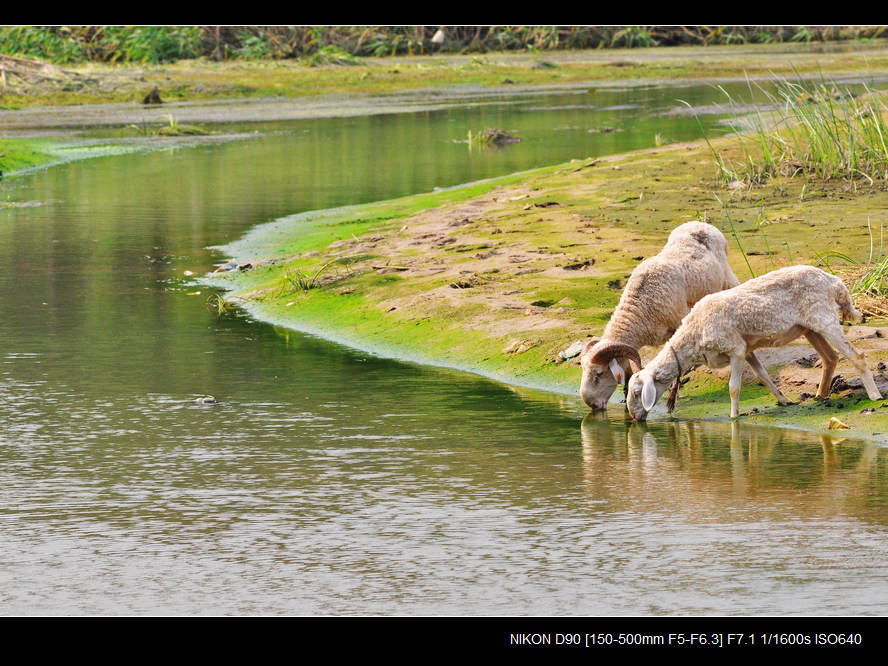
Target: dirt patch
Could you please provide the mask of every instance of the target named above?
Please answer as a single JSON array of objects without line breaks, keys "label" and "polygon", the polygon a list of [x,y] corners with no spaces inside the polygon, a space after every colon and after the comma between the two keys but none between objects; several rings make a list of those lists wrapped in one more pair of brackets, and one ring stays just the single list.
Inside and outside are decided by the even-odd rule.
[{"label": "dirt patch", "polygon": [[[525,301],[507,286],[525,274],[514,266],[532,262],[554,262],[557,255],[531,247],[528,238],[512,236],[509,242],[496,238],[504,200],[517,200],[529,195],[526,187],[498,189],[495,195],[424,211],[405,219],[399,231],[382,238],[356,239],[346,244],[345,257],[376,253],[373,261],[357,262],[352,267],[354,271],[377,270],[392,265],[401,266],[405,275],[428,287],[408,296],[396,295],[380,300],[380,306],[388,312],[397,311],[403,316],[420,317],[439,314],[443,310],[470,312],[463,324],[494,337],[503,337],[523,332],[564,327],[568,323],[547,313],[560,314],[561,308],[534,307],[530,296]],[[344,246],[338,245],[333,250],[339,252]]]}]

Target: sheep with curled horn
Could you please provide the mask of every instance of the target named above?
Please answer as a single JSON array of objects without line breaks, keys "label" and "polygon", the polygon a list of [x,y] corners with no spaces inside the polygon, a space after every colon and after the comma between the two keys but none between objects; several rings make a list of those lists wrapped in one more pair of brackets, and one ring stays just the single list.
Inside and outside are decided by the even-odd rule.
[{"label": "sheep with curled horn", "polygon": [[[733,287],[739,283],[727,261],[727,242],[723,234],[714,226],[704,222],[692,221],[680,225],[672,231],[664,247],[658,254],[643,261],[635,268],[629,278],[618,305],[600,338],[592,338],[586,345],[581,355],[582,376],[580,390],[581,398],[593,410],[605,409],[608,401],[618,384],[623,384],[625,393],[629,379],[642,365],[639,351],[642,347],[661,345],[667,341],[696,302],[708,294]],[[673,402],[678,388],[675,384],[671,398]]]}]

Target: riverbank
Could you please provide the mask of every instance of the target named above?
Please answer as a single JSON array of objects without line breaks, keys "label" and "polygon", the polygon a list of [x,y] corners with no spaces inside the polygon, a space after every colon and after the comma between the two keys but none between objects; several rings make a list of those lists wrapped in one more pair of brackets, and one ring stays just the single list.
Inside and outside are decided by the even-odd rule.
[{"label": "riverbank", "polygon": [[383,58],[354,58],[346,62],[265,61],[261,62],[188,60],[162,65],[130,65],[84,64],[59,66],[42,64],[35,73],[18,77],[9,72],[0,85],[0,109],[22,109],[36,106],[111,103],[141,103],[155,88],[161,103],[218,99],[280,97],[293,98],[377,94],[423,89],[441,90],[458,86],[484,87],[570,84],[582,82],[621,83],[750,77],[860,74],[884,70],[888,64],[888,48],[884,39],[864,42],[790,43],[724,46],[691,46],[522,53],[488,53],[481,55],[453,55],[399,56]]},{"label": "riverbank", "polygon": [[[372,204],[300,215],[257,228],[242,240],[220,249],[235,261],[204,281],[229,292],[227,300],[263,320],[392,357],[474,372],[511,384],[577,396],[580,373],[576,358],[561,362],[558,354],[575,342],[601,332],[634,265],[657,252],[674,226],[690,219],[704,219],[720,227],[729,239],[731,264],[741,281],[783,265],[818,262],[817,256],[828,249],[865,262],[870,247],[873,212],[888,207],[885,185],[850,186],[843,182],[814,183],[784,177],[759,186],[730,189],[718,180],[711,153],[705,143],[692,143],[599,159],[587,159],[443,191]],[[848,362],[841,361],[833,397],[824,403],[813,398],[820,372],[808,346],[801,344],[761,354],[780,387],[800,404],[779,408],[765,388],[749,380],[740,395],[744,421],[827,432],[830,417],[840,418],[853,436],[888,440],[888,401],[867,401]],[[699,368],[684,387],[675,417],[727,420],[728,395],[725,375]],[[877,369],[888,356],[888,321],[874,319],[848,329],[850,339],[866,353],[882,390],[888,392],[888,375]],[[717,145],[722,152],[736,149],[728,138]],[[642,358],[650,359],[657,350],[645,349]],[[667,418],[661,405],[655,418]]]},{"label": "riverbank", "polygon": [[[21,175],[31,170],[50,167],[84,159],[178,148],[193,145],[241,140],[249,136],[242,134],[220,134],[204,136],[183,136],[136,138],[81,139],[63,136],[42,138],[28,137],[0,138],[0,178]],[[19,204],[12,201],[0,202],[0,206],[14,206]]]},{"label": "riverbank", "polygon": [[54,161],[55,157],[46,141],[34,140],[16,140],[0,139],[0,176],[7,175],[44,165]]}]

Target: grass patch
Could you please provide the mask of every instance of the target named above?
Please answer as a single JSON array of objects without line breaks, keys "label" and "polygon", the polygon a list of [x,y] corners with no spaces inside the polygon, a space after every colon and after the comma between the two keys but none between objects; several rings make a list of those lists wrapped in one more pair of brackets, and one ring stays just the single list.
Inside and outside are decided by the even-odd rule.
[{"label": "grass patch", "polygon": [[283,280],[284,284],[289,287],[292,292],[306,292],[312,289],[318,288],[322,283],[322,277],[334,262],[331,261],[324,264],[319,268],[312,272],[305,271],[297,269],[292,269],[283,274]]},{"label": "grass patch", "polygon": [[475,147],[499,147],[520,141],[520,138],[503,130],[494,128],[490,128],[477,132],[473,132],[470,129],[467,134],[467,140],[470,148]]},{"label": "grass patch", "polygon": [[227,300],[219,294],[212,294],[207,300],[208,307],[214,311],[219,316],[231,313],[235,306],[231,301]]},{"label": "grass patch", "polygon": [[[740,103],[719,86],[736,115],[745,117],[748,127],[733,126],[742,155],[738,161],[715,149],[703,131],[721,179],[727,183],[758,185],[774,177],[804,174],[823,181],[864,179],[870,183],[888,180],[888,107],[884,93],[875,92],[864,84],[862,94],[858,95],[849,88],[822,79],[816,85],[799,79],[795,82],[782,78],[774,78],[773,91],[758,83],[749,82],[750,99]],[[743,109],[751,103],[755,108],[753,97],[756,92],[765,98],[764,109],[757,108],[751,113],[743,114]]]},{"label": "grass patch", "polygon": [[0,139],[0,176],[9,175],[17,171],[42,165],[60,159],[50,151],[48,142],[29,139]]},{"label": "grass patch", "polygon": [[361,64],[360,59],[355,56],[336,46],[328,45],[320,48],[315,52],[305,58],[305,64],[312,67],[327,65],[344,65],[353,66]]},{"label": "grass patch", "polygon": [[210,130],[201,126],[184,124],[179,124],[172,115],[168,115],[168,124],[159,126],[150,126],[146,124],[138,125],[129,125],[128,128],[136,130],[141,136],[157,136],[170,137],[193,136],[202,136],[211,134]]}]

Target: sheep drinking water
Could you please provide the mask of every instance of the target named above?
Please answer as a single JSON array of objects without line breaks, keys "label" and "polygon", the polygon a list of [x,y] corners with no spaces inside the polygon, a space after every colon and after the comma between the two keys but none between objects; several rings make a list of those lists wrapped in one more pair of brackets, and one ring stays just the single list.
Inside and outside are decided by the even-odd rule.
[{"label": "sheep drinking water", "polygon": [[640,263],[632,272],[618,304],[600,339],[592,337],[581,354],[582,375],[580,393],[585,403],[594,410],[606,408],[607,402],[620,382],[626,387],[632,374],[632,365],[641,368],[640,347],[661,345],[673,334],[695,303],[708,294],[736,286],[739,282],[727,262],[727,242],[722,233],[713,225],[693,220],[676,227],[671,233],[664,248],[656,255]]}]

